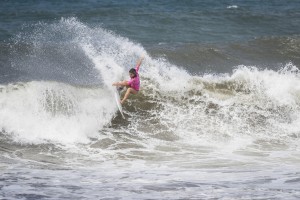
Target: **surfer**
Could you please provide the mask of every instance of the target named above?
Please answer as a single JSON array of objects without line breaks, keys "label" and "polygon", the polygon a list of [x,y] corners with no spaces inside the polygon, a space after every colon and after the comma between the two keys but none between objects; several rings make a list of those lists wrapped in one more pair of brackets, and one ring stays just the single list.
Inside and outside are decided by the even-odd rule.
[{"label": "surfer", "polygon": [[123,98],[120,102],[123,104],[129,96],[131,94],[137,94],[140,88],[140,83],[139,74],[138,72],[141,64],[144,58],[144,57],[145,56],[141,57],[137,63],[135,68],[131,68],[129,71],[130,80],[127,81],[127,80],[119,82],[116,82],[111,85],[115,86],[119,86],[121,91],[124,88],[122,87],[127,87],[126,93],[125,94]]}]

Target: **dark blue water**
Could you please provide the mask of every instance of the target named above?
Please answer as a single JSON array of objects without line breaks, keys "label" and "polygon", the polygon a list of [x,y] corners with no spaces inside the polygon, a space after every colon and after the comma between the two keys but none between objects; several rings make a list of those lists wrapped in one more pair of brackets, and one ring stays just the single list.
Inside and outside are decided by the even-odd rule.
[{"label": "dark blue water", "polygon": [[51,22],[58,20],[62,17],[76,17],[81,21],[90,25],[100,25],[121,35],[144,44],[155,44],[164,42],[171,43],[182,43],[215,42],[221,42],[241,40],[249,40],[257,37],[266,36],[285,36],[298,35],[300,32],[300,2],[289,0],[285,1],[277,0],[271,0],[261,1],[255,0],[241,1],[243,0],[199,1],[195,0],[185,1],[173,0],[161,1],[151,0],[135,1],[130,0],[126,1],[103,0],[101,1],[90,0],[84,1],[60,1],[56,0],[52,1],[43,0],[39,1],[22,1],[18,0],[14,1],[5,0],[1,2],[0,15],[0,40],[6,40],[22,30],[23,24],[34,24],[40,22]]}]

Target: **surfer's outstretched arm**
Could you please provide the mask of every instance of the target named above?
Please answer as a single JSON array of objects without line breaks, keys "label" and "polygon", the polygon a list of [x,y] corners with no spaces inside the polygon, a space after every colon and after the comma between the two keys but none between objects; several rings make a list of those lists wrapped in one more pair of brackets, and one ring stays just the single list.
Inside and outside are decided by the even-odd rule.
[{"label": "surfer's outstretched arm", "polygon": [[115,86],[129,86],[128,81],[125,80],[125,81],[116,82],[111,85]]},{"label": "surfer's outstretched arm", "polygon": [[138,61],[136,65],[136,71],[139,71],[140,65],[141,65],[144,58],[144,56],[142,56]]}]

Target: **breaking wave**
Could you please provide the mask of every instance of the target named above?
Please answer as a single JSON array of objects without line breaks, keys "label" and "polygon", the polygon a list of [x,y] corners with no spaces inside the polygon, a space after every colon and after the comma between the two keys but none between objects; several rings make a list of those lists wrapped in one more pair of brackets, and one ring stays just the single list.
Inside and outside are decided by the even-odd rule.
[{"label": "breaking wave", "polygon": [[[65,144],[84,143],[90,143],[95,138],[102,141],[108,137],[105,133],[127,133],[139,137],[134,145],[145,146],[145,138],[163,142],[177,141],[181,143],[215,145],[227,143],[240,146],[251,144],[260,141],[277,141],[285,143],[299,140],[300,129],[298,125],[300,120],[300,80],[298,68],[290,62],[279,70],[266,69],[262,70],[254,66],[238,66],[232,71],[228,73],[192,75],[183,67],[179,67],[161,58],[152,58],[142,46],[99,27],[89,27],[73,18],[63,20],[53,24],[39,24],[30,35],[19,35],[12,46],[12,61],[14,68],[23,72],[20,81],[1,85],[0,90],[0,122],[2,134],[12,137],[14,141],[29,143],[61,143]],[[146,55],[146,59],[141,68],[142,91],[137,95],[131,96],[124,108],[127,120],[121,120],[114,100],[111,83],[118,80],[127,78],[127,72],[141,55]],[[27,48],[19,50],[20,45]],[[154,144],[149,143],[147,149]]]}]

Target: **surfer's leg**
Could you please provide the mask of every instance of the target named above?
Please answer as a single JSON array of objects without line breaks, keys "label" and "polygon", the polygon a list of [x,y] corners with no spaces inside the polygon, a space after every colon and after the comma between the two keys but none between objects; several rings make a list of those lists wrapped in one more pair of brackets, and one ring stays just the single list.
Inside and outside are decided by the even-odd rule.
[{"label": "surfer's leg", "polygon": [[137,91],[132,88],[128,88],[125,94],[123,100],[122,98],[121,104],[123,104],[129,96],[131,92],[133,94],[137,94]]}]

